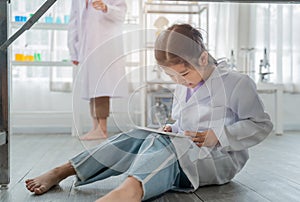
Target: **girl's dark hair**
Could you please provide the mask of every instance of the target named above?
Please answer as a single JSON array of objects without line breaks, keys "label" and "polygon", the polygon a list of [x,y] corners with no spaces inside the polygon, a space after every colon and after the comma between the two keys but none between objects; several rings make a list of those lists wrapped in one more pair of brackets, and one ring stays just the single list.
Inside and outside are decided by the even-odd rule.
[{"label": "girl's dark hair", "polygon": [[[164,66],[168,66],[178,64],[184,64],[187,66],[191,65],[195,67],[199,67],[198,61],[200,56],[202,52],[207,50],[204,44],[202,35],[199,31],[188,24],[174,24],[166,30],[160,33],[156,40],[155,45],[155,57],[158,64]],[[209,54],[209,63],[217,64],[216,60]]]}]

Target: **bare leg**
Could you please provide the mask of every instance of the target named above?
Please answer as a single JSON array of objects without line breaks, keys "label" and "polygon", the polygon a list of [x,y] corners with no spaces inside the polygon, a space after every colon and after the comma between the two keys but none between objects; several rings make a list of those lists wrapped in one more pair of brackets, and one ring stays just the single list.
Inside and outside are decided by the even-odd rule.
[{"label": "bare leg", "polygon": [[107,118],[101,118],[103,119],[99,119],[98,129],[99,127],[101,131],[102,132],[100,136],[103,138],[108,138],[107,127]]},{"label": "bare leg", "polygon": [[119,187],[112,191],[107,194],[101,198],[96,201],[97,202],[121,202],[119,201],[126,202],[140,202],[142,199],[143,195],[143,191],[142,186],[140,181],[133,177],[128,177]]},{"label": "bare leg", "polygon": [[91,131],[85,135],[79,138],[82,140],[89,140],[106,139],[108,137],[107,130],[107,119],[105,118],[103,119],[98,119],[96,129],[92,131]]},{"label": "bare leg", "polygon": [[98,126],[98,119],[94,117],[93,118],[93,129],[91,130],[96,130]]},{"label": "bare leg", "polygon": [[91,133],[96,130],[98,126],[98,122],[97,118],[92,117],[93,126],[91,130],[89,132],[84,135],[85,136]]},{"label": "bare leg", "polygon": [[55,168],[35,178],[31,179],[29,179],[25,181],[27,189],[32,192],[33,192],[38,195],[45,193],[54,186],[58,184],[64,179],[72,175],[75,175],[76,173],[72,165],[69,162],[61,166]]}]

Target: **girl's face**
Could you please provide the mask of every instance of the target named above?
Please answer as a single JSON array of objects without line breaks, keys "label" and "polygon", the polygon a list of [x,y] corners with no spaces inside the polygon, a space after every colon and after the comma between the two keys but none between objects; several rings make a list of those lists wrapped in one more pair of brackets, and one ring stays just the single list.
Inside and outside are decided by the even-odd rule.
[{"label": "girl's face", "polygon": [[167,75],[171,77],[171,78],[175,83],[183,85],[189,88],[193,88],[197,86],[197,84],[203,80],[203,79],[199,72],[193,67],[187,67],[186,65],[182,64],[177,64],[175,65],[174,65],[166,67],[162,67],[162,68]]}]

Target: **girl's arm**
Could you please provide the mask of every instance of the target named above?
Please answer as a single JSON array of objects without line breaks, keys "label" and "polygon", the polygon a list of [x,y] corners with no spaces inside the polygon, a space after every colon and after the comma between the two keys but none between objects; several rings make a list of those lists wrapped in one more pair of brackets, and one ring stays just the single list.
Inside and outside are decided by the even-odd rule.
[{"label": "girl's arm", "polygon": [[256,86],[252,79],[245,75],[235,86],[232,92],[228,105],[232,110],[238,117],[237,121],[231,125],[225,126],[221,134],[217,135],[220,143],[224,150],[230,151],[234,151],[246,149],[261,142],[262,140],[266,138],[273,128],[273,124],[271,123],[269,115],[265,113],[263,104],[256,90]]}]

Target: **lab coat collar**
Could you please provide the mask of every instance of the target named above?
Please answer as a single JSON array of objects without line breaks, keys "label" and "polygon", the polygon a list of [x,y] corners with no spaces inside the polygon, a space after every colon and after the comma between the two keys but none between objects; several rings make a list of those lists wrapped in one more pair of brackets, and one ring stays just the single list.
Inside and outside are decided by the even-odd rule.
[{"label": "lab coat collar", "polygon": [[209,77],[208,80],[212,80],[216,78],[220,78],[225,75],[228,74],[229,70],[228,68],[229,66],[227,62],[223,61],[219,63],[218,64],[212,73]]},{"label": "lab coat collar", "polygon": [[222,81],[222,77],[228,74],[228,69],[227,69],[222,66],[217,66],[209,77],[205,82],[206,89],[207,88],[211,90],[212,90],[213,86],[212,86],[214,82],[218,82]]},{"label": "lab coat collar", "polygon": [[[222,66],[217,66],[209,77],[205,82],[191,97],[188,101],[189,102],[185,102],[185,99],[182,99],[184,105],[188,107],[189,105],[193,105],[195,101],[197,102],[201,102],[201,101],[210,97],[212,97],[212,96],[216,90],[215,88],[218,86],[223,87],[219,85],[223,85],[223,81],[222,77],[228,74],[228,70]],[[182,93],[181,95],[182,97],[186,97],[186,87],[183,87]]]}]

